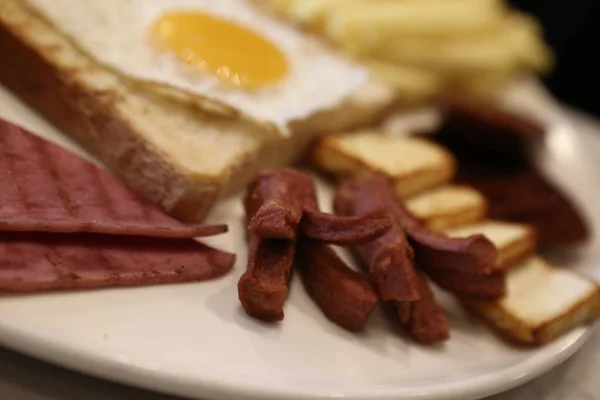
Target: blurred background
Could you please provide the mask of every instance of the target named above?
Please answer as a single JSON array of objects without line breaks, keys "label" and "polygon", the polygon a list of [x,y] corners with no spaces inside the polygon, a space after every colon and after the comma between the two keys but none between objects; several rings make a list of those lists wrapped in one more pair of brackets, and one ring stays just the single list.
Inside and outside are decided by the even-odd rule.
[{"label": "blurred background", "polygon": [[596,53],[600,44],[600,2],[596,0],[511,0],[514,6],[537,17],[544,28],[544,38],[555,54],[555,64],[554,71],[542,79],[550,91],[561,100],[566,103],[596,115],[600,115],[600,103],[597,99],[597,94],[600,89],[600,62]]}]

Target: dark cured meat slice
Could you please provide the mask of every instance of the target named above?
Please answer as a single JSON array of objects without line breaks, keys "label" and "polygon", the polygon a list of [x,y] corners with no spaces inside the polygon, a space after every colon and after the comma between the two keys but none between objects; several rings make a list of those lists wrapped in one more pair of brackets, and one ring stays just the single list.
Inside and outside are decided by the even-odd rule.
[{"label": "dark cured meat slice", "polygon": [[227,231],[227,227],[222,225],[184,224],[168,216],[158,208],[138,197],[114,176],[75,155],[20,128],[0,120],[0,231],[26,231],[68,233],[82,232],[117,235],[187,238],[216,235]]},{"label": "dark cured meat slice", "polygon": [[131,286],[198,281],[218,277],[230,271],[235,261],[235,255],[212,248],[192,240],[167,239],[146,237],[118,237],[110,235],[86,234],[25,233],[12,232],[0,234],[0,291],[27,292],[50,290],[96,288],[110,286]]},{"label": "dark cured meat slice", "polygon": [[537,123],[506,112],[491,104],[478,104],[464,100],[451,99],[443,102],[444,122],[442,128],[433,133],[433,139],[451,150],[459,160],[458,182],[474,187],[483,193],[488,201],[490,218],[534,225],[539,232],[542,245],[550,247],[563,246],[575,246],[584,243],[590,236],[589,225],[578,206],[558,187],[540,172],[531,157],[529,147],[537,141],[544,138],[545,128]]},{"label": "dark cured meat slice", "polygon": [[323,312],[328,319],[350,331],[358,331],[362,330],[378,301],[378,297],[369,283],[361,273],[352,270],[342,261],[334,250],[328,245],[308,239],[304,239],[299,242],[296,258],[296,265],[299,270],[306,291]]},{"label": "dark cured meat slice", "polygon": [[247,269],[238,282],[238,296],[243,307],[250,316],[268,322],[275,322],[284,319],[283,307],[288,295],[288,283],[291,275],[296,245],[294,241],[279,239],[263,239],[251,234],[250,241],[250,248]]}]

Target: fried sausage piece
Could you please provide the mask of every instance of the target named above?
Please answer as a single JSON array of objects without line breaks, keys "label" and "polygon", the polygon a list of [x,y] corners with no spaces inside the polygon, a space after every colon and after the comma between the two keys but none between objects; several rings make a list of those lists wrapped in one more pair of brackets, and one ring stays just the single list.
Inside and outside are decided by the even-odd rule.
[{"label": "fried sausage piece", "polygon": [[[413,264],[414,253],[408,242],[407,238],[403,229],[397,221],[393,220],[391,228],[380,238],[371,242],[357,247],[356,252],[368,267],[372,282],[376,289],[382,301],[416,301],[419,297],[417,278]],[[334,208],[337,214],[346,216],[359,215],[371,212],[379,208],[357,200],[357,194],[351,181],[347,181],[338,188],[334,201]]]},{"label": "fried sausage piece", "polygon": [[249,234],[250,248],[247,269],[238,282],[238,296],[243,307],[249,315],[267,322],[281,321],[284,317],[283,307],[288,295],[288,285],[292,270],[296,246],[296,238],[306,199],[315,196],[314,187],[311,179],[306,173],[286,168],[277,170],[266,170],[258,174],[248,188],[244,201]]},{"label": "fried sausage piece", "polygon": [[310,176],[303,172],[288,168],[273,170],[267,170],[260,172],[248,188],[244,201],[249,233],[264,238],[295,240],[307,198],[311,198],[316,196],[314,185]]},{"label": "fried sausage piece", "polygon": [[[286,168],[287,169],[262,171],[250,185],[244,203],[247,215],[250,247],[247,271],[243,274],[238,284],[239,299],[247,313],[256,318],[269,322],[283,320],[283,306],[288,294],[288,285],[298,242],[304,235],[300,230],[300,224],[305,212],[309,215],[306,230],[313,236],[344,244],[362,242],[383,233],[391,224],[389,216],[378,209],[369,215],[350,218],[341,218],[319,212],[315,188],[311,178],[306,173]],[[357,309],[355,314],[347,314],[348,299],[356,294],[359,279],[327,246],[320,246],[318,251],[310,251],[311,258],[301,257],[306,270],[312,281],[306,281],[305,287],[330,319],[342,326],[355,330],[364,324],[373,306],[373,296],[366,295],[368,283],[363,277],[362,297],[357,297],[353,304]],[[338,280],[330,279],[334,273]],[[328,295],[336,292],[336,296]]]},{"label": "fried sausage piece", "polygon": [[348,246],[373,240],[389,229],[391,224],[389,216],[385,210],[379,209],[365,215],[355,216],[346,218],[327,213],[323,213],[318,210],[316,191],[311,177],[306,173],[292,169],[285,168],[277,170],[267,170],[260,173],[251,184],[244,200],[249,232],[263,238],[296,239],[300,223],[302,230],[308,237],[329,243]]},{"label": "fried sausage piece", "polygon": [[479,274],[463,273],[454,271],[434,270],[430,270],[426,271],[427,275],[440,287],[457,295],[491,299],[501,297],[506,294],[506,282],[505,271],[500,268],[491,273],[486,275]]},{"label": "fried sausage piece", "polygon": [[418,342],[424,344],[432,344],[446,340],[450,337],[448,320],[442,307],[436,300],[423,273],[419,271],[417,273],[417,279],[420,296],[419,300],[412,302],[394,302],[393,305],[398,316],[400,323],[409,334]]},{"label": "fried sausage piece", "polygon": [[450,238],[442,234],[429,230],[424,222],[414,217],[395,194],[389,182],[383,177],[373,175],[358,178],[345,182],[338,192],[335,202],[336,211],[343,215],[369,212],[383,206],[406,232],[415,253],[416,264],[428,270],[435,270],[440,269],[457,271],[468,273],[489,274],[494,270],[497,257],[497,250],[493,244],[482,235],[474,235],[467,238]]},{"label": "fried sausage piece", "polygon": [[[413,262],[413,251],[398,218],[392,218],[392,228],[382,237],[371,243],[358,247],[357,252],[360,257],[369,267],[372,279],[382,299],[391,300],[389,304],[391,308],[397,316],[400,323],[409,334],[417,341],[424,344],[432,344],[449,338],[449,326],[444,310],[434,297],[426,278],[422,272],[415,270]],[[334,202],[334,207],[339,214],[346,215],[368,212],[372,207],[371,202],[361,201],[357,188],[353,188],[353,183],[349,181],[339,187]],[[377,198],[377,193],[371,191],[371,195]]]},{"label": "fried sausage piece", "polygon": [[288,283],[291,275],[296,245],[294,241],[282,239],[263,239],[251,234],[250,243],[250,249],[247,269],[238,282],[238,293],[240,302],[247,313],[251,316],[266,322],[275,322],[284,319],[283,305],[287,299],[288,291]]},{"label": "fried sausage piece", "polygon": [[343,262],[331,247],[318,241],[307,239],[300,239],[296,256],[296,265],[300,273],[304,287],[309,295],[322,311],[328,319],[350,331],[358,331],[362,330],[378,301],[378,296],[362,274],[352,270]]},{"label": "fried sausage piece", "polygon": [[384,208],[380,208],[368,213],[361,215],[345,217],[341,217],[331,214],[323,213],[316,210],[305,209],[301,224],[301,229],[303,234],[310,238],[332,244],[344,246],[353,246],[373,241],[389,230],[392,224],[390,216]]}]

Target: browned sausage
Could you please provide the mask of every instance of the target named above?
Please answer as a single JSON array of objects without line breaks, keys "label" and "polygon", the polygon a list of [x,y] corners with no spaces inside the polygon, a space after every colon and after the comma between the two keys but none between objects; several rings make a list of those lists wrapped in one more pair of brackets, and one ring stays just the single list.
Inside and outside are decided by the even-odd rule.
[{"label": "browned sausage", "polygon": [[[319,212],[314,184],[308,174],[290,169],[264,171],[259,174],[249,187],[244,203],[247,214],[250,248],[247,271],[243,274],[238,284],[239,299],[246,312],[253,317],[269,322],[282,320],[284,316],[283,307],[288,295],[288,284],[291,274],[293,262],[299,242],[317,243],[313,245],[304,245],[307,254],[299,254],[304,285],[315,302],[332,321],[350,330],[358,330],[362,328],[377,301],[377,296],[366,279],[350,269],[338,258],[334,251],[325,245],[326,241],[344,244],[363,242],[381,235],[392,224],[388,214],[378,210],[365,216],[343,218]],[[320,241],[307,240],[304,231],[308,235]],[[306,214],[306,223],[300,224]]]},{"label": "browned sausage", "polygon": [[[359,256],[369,268],[372,279],[382,299],[388,300],[400,323],[414,339],[424,344],[430,344],[445,340],[449,337],[449,329],[448,322],[443,309],[435,299],[430,289],[427,281],[420,271],[416,271],[413,262],[413,251],[407,239],[404,229],[392,210],[392,227],[385,235],[371,243],[358,247],[357,252]],[[377,207],[373,205],[370,199],[377,199],[381,194],[374,191],[363,191],[359,180],[344,182],[338,189],[334,202],[334,207],[339,214],[346,215],[353,215],[367,212]],[[384,202],[381,206],[388,206]]]},{"label": "browned sausage", "polygon": [[296,261],[306,291],[327,317],[333,322],[351,331],[358,331],[362,330],[378,301],[378,296],[363,275],[348,268],[331,247],[320,242],[308,239],[302,239],[298,245]]},{"label": "browned sausage", "polygon": [[[385,208],[407,233],[414,251],[417,265],[429,270],[445,269],[469,273],[489,274],[495,268],[497,256],[497,250],[493,244],[482,235],[476,235],[466,238],[450,238],[442,234],[429,230],[424,222],[413,216],[395,194],[392,187],[384,177],[376,176],[368,176],[345,182],[338,192],[335,202],[335,207],[343,216],[349,213],[366,213],[381,207]],[[375,246],[381,241],[377,241],[371,246]]]}]

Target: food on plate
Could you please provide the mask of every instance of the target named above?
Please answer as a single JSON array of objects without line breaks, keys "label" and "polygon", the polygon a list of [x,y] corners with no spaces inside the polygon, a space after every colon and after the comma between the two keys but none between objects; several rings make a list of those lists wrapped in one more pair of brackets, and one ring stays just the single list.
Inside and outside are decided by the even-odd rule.
[{"label": "food on plate", "polygon": [[544,126],[534,120],[503,109],[498,105],[491,102],[478,102],[452,97],[447,97],[440,102],[442,117],[442,127],[434,133],[435,140],[448,148],[461,160],[458,166],[462,166],[462,157],[468,157],[464,162],[468,163],[470,158],[479,158],[491,161],[501,162],[506,165],[519,165],[528,163],[529,158],[528,149],[529,144],[544,139],[546,133]]},{"label": "food on plate", "polygon": [[311,178],[306,173],[288,168],[283,168],[278,170],[267,170],[260,172],[250,184],[244,199],[245,214],[248,219],[247,228],[250,233],[262,238],[277,239],[295,239],[300,231],[309,238],[339,245],[348,245],[368,241],[378,237],[390,227],[389,215],[382,208],[368,214],[352,217],[342,217],[318,211],[315,196],[315,189]]},{"label": "food on plate", "polygon": [[532,256],[510,268],[507,274],[507,296],[499,300],[464,299],[464,303],[473,311],[484,318],[490,325],[511,339],[521,343],[537,345],[544,344],[580,325],[594,322],[600,316],[600,287],[590,279],[563,268],[556,268],[537,256]]},{"label": "food on plate", "polygon": [[420,271],[416,271],[418,288],[420,296],[418,300],[410,302],[392,302],[391,309],[395,314],[400,324],[409,334],[412,338],[421,344],[426,345],[432,345],[447,340],[450,336],[448,319],[442,306],[437,302],[424,274]]},{"label": "food on plate", "polygon": [[19,232],[1,231],[0,236],[1,245],[0,258],[0,292],[34,292],[63,289],[84,289],[117,286],[140,286],[170,283],[192,282],[212,279],[224,275],[232,269],[235,261],[235,255],[205,245],[189,239],[170,239],[146,236],[118,236],[107,234],[90,234],[86,233],[66,234],[31,232]]},{"label": "food on plate", "polygon": [[504,267],[510,266],[521,260],[525,256],[534,253],[537,248],[538,241],[537,236],[537,232],[529,225],[490,220],[486,220],[478,223],[447,229],[442,232],[446,235],[453,238],[468,237],[477,234],[482,234],[492,242],[498,250],[497,264]]},{"label": "food on plate", "polygon": [[489,96],[524,73],[545,73],[552,68],[553,57],[549,47],[544,43],[540,25],[534,18],[511,8],[501,0],[420,0],[398,1],[357,0],[343,1],[321,0],[254,0],[268,8],[277,15],[327,39],[333,44],[370,67],[374,75],[394,86],[404,102],[423,102],[443,93],[458,93],[470,96]]},{"label": "food on plate", "polygon": [[339,178],[367,172],[373,172],[385,175],[395,182],[396,191],[403,196],[413,195],[447,182],[453,178],[456,167],[454,157],[442,147],[428,140],[395,136],[385,136],[376,131],[361,131],[354,133],[328,136],[318,140],[311,154],[312,161],[321,171]]},{"label": "food on plate", "polygon": [[[185,220],[203,220],[216,200],[243,187],[262,167],[287,165],[300,156],[313,137],[326,131],[350,128],[377,120],[393,101],[394,93],[384,85],[370,80],[365,70],[290,27],[257,11],[245,1],[127,2],[97,0],[83,2],[32,0],[0,0],[0,52],[5,60],[0,66],[0,82],[61,129],[73,137],[132,188],[169,213]],[[240,73],[252,76],[246,87],[226,80],[227,64],[215,75],[215,62],[206,73],[198,70],[196,54],[179,54],[175,51],[197,34],[207,35],[210,41],[221,40],[220,46],[197,50],[211,57],[221,57],[213,49],[240,46],[248,40],[253,47],[264,47],[265,56],[233,60]],[[266,56],[281,67],[284,62],[289,67],[268,77],[261,76]]]},{"label": "food on plate", "polygon": [[225,232],[227,226],[190,224],[183,224],[167,216],[157,208],[131,192],[117,179],[105,171],[61,148],[0,119],[0,291],[31,291],[141,285],[206,280],[225,274],[233,267],[235,255],[212,248],[192,240],[196,236],[210,236]]},{"label": "food on plate", "polygon": [[296,246],[294,241],[278,239],[262,239],[250,233],[248,260],[247,269],[238,282],[238,296],[242,306],[248,315],[266,322],[280,321],[284,318],[283,307],[288,295],[288,284],[292,271],[293,262]]},{"label": "food on plate", "polygon": [[375,186],[368,187],[360,185],[363,181],[368,183],[367,178],[360,181],[347,181],[337,190],[334,201],[334,210],[341,215],[353,215],[369,212],[382,206],[389,210],[393,219],[393,226],[384,236],[370,243],[357,247],[356,251],[368,270],[373,284],[382,300],[390,303],[391,307],[395,309],[399,321],[413,338],[422,343],[432,343],[445,340],[449,337],[448,323],[443,310],[433,296],[424,277],[415,269],[413,248],[409,244],[405,228],[395,214],[394,205],[380,200],[385,193],[380,193]]},{"label": "food on plate", "polygon": [[438,231],[458,226],[476,222],[484,218],[487,214],[488,205],[484,196],[476,190],[470,187],[462,185],[445,185],[414,196],[409,197],[405,200],[407,209],[417,218],[425,220],[430,229]]},{"label": "food on plate", "polygon": [[367,279],[360,273],[350,269],[331,247],[321,242],[302,237],[298,245],[295,262],[303,283],[305,290],[322,311],[328,319],[350,331],[358,331],[362,330],[378,302],[379,298]]},{"label": "food on plate", "polygon": [[316,190],[311,177],[306,173],[289,168],[261,171],[249,186],[244,199],[250,245],[250,251],[247,269],[238,282],[238,293],[241,304],[250,316],[268,322],[281,321],[284,317],[283,307],[288,295],[288,286],[295,258],[306,291],[329,319],[348,330],[355,331],[362,329],[377,302],[378,298],[366,279],[349,268],[326,243],[347,245],[368,242],[384,234],[391,225],[388,215],[380,210],[352,218],[339,217],[321,213],[318,208]]},{"label": "food on plate", "polygon": [[27,132],[20,128],[0,119],[0,181],[4,183],[0,188],[1,207],[0,212],[0,231],[11,231],[69,233],[84,232],[101,234],[174,238],[190,238],[214,235],[228,231],[226,225],[184,224],[170,217],[150,203],[143,201],[114,176],[70,152]]},{"label": "food on plate", "polygon": [[[410,214],[399,197],[394,192],[392,187],[384,177],[374,175],[348,180],[342,184],[336,193],[334,207],[337,213],[343,215],[351,215],[368,212],[374,208],[383,206],[390,214],[399,228],[405,231],[414,252],[415,265],[428,274],[441,286],[445,286],[445,282],[449,281],[448,285],[460,287],[461,293],[484,296],[497,297],[504,293],[502,273],[497,266],[497,250],[493,243],[483,235],[477,234],[466,237],[452,238],[440,233],[429,230],[425,224]],[[389,257],[389,246],[385,236],[371,243],[366,251],[361,251],[361,256],[372,270],[378,265],[374,263],[384,260],[385,264],[395,264],[395,257]],[[462,286],[455,285],[454,282],[464,282]],[[484,286],[488,280],[490,288]],[[456,274],[461,278],[453,278]],[[494,290],[489,290],[493,286]]]},{"label": "food on plate", "polygon": [[[440,171],[439,163],[430,160],[443,160],[448,152],[423,140],[372,131],[339,135],[322,139],[315,144],[311,156],[314,167],[342,181],[334,206],[341,215],[352,214],[344,206],[353,205],[384,206],[405,233],[415,253],[413,264],[419,274],[425,273],[436,285],[452,293],[468,308],[475,311],[494,329],[520,343],[541,345],[580,325],[594,322],[600,314],[600,285],[576,272],[554,267],[534,256],[541,234],[539,224],[500,221],[493,216],[486,215],[486,202],[493,208],[494,200],[484,199],[485,191],[467,188],[468,182],[456,186],[447,183],[454,174],[446,172],[447,178],[434,184],[419,182],[415,176],[425,181],[430,180],[428,172],[432,170]],[[495,256],[480,265],[493,267],[480,269],[463,262],[454,264],[455,256],[427,258],[429,248],[424,245],[419,253],[418,231],[427,238],[439,236],[441,238],[420,244],[437,245],[472,238],[484,238],[496,249]],[[410,307],[426,299],[428,307],[436,317],[429,320],[425,311],[419,314],[418,323],[431,323],[430,327],[441,327],[440,321],[444,314],[434,298],[422,295],[419,302],[394,302],[394,311],[406,328]],[[526,132],[517,134],[535,138],[540,134],[534,125],[524,125],[512,115],[508,127],[528,127]],[[506,129],[504,116],[493,113],[478,118]],[[423,142],[435,150],[420,158],[413,157]],[[400,190],[405,180],[410,183],[412,195],[405,196],[406,191]],[[398,230],[393,226],[388,233],[373,243],[380,242]],[[515,195],[503,190],[504,199]],[[355,209],[363,212],[369,211],[368,207]],[[435,336],[428,337],[433,342],[440,339]],[[562,279],[568,284],[563,287],[559,283]],[[410,326],[407,330],[418,339]],[[356,193],[362,187],[363,197]],[[461,247],[451,246],[455,251]]]},{"label": "food on plate", "polygon": [[386,234],[370,243],[365,244],[356,248],[358,254],[368,268],[372,283],[383,301],[417,301],[420,297],[417,281],[417,275],[413,266],[414,253],[412,248],[409,244],[405,229],[395,217],[395,211],[390,205],[380,201],[381,194],[368,187],[365,191],[359,192],[360,188],[349,181],[342,184],[337,191],[334,200],[334,209],[337,214],[344,216],[358,215],[371,212],[381,207],[386,208],[393,218],[393,226]]},{"label": "food on plate", "polygon": [[371,212],[360,215],[345,217],[319,212],[315,201],[311,206],[307,207],[304,211],[301,227],[302,233],[309,238],[326,242],[332,244],[342,246],[350,246],[372,241],[388,231],[391,226],[391,223],[388,212],[383,208],[376,209]]},{"label": "food on plate", "polygon": [[484,103],[478,104],[463,100],[451,99],[444,102],[444,121],[441,128],[434,132],[431,138],[451,150],[459,160],[458,181],[479,190],[488,200],[490,217],[495,219],[530,224],[536,228],[540,236],[541,244],[548,247],[564,247],[577,245],[585,242],[589,236],[588,224],[578,207],[566,194],[539,171],[528,149],[545,138],[545,129],[535,121],[513,113],[501,110],[497,105]]}]

